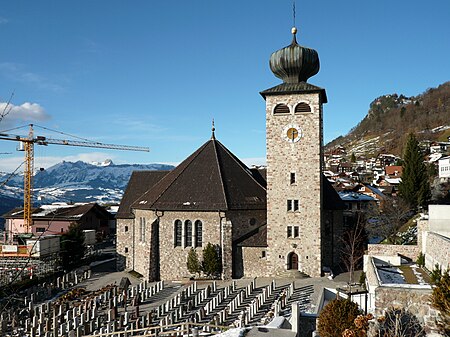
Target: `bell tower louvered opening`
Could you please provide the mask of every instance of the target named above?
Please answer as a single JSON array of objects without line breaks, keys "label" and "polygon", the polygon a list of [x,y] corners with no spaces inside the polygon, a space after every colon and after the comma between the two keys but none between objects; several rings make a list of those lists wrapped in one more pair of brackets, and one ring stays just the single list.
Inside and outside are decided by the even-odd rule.
[{"label": "bell tower louvered opening", "polygon": [[306,113],[311,112],[311,107],[306,103],[302,102],[298,104],[297,105],[295,108],[295,113]]},{"label": "bell tower louvered opening", "polygon": [[285,104],[278,104],[275,106],[274,113],[275,114],[289,114],[290,112],[289,107]]}]

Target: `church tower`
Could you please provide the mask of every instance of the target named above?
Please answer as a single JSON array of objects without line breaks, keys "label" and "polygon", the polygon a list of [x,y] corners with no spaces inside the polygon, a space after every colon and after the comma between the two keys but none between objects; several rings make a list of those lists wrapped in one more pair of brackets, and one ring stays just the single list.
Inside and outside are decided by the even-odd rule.
[{"label": "church tower", "polygon": [[273,275],[289,270],[298,270],[312,277],[321,276],[324,246],[323,233],[324,220],[322,184],[322,156],[323,134],[322,105],[327,102],[325,90],[308,83],[308,79],[319,72],[319,59],[316,51],[299,45],[296,39],[297,29],[292,29],[293,39],[290,45],[273,53],[270,58],[270,67],[275,76],[283,80],[281,84],[260,93],[266,101],[266,139],[267,161],[267,235],[269,268]]}]

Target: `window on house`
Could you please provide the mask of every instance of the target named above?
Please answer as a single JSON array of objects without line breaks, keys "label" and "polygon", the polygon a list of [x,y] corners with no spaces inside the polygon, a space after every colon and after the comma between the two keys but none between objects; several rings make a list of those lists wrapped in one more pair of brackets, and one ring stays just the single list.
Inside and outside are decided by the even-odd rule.
[{"label": "window on house", "polygon": [[292,237],[292,226],[288,226],[287,229],[287,237],[290,238]]},{"label": "window on house", "polygon": [[36,230],[37,233],[41,233],[45,232],[45,227],[37,227]]},{"label": "window on house", "polygon": [[125,247],[125,253],[128,253],[128,247]]},{"label": "window on house", "polygon": [[181,220],[176,220],[174,224],[174,246],[181,246],[182,244],[182,224]]},{"label": "window on house", "polygon": [[142,217],[140,217],[140,240],[141,242],[145,242],[145,238],[146,224],[146,219]]},{"label": "window on house", "polygon": [[64,233],[64,228],[60,228],[60,232],[63,233]]},{"label": "window on house", "polygon": [[128,232],[129,228],[128,230],[128,226],[125,226],[124,229],[125,232]]},{"label": "window on house", "polygon": [[264,258],[266,257],[266,251],[263,250],[261,254],[261,257]]},{"label": "window on house", "polygon": [[275,114],[289,114],[290,112],[289,107],[285,104],[278,104],[275,106],[274,113]]},{"label": "window on house", "polygon": [[306,103],[302,102],[298,104],[297,105],[295,108],[295,113],[300,113],[311,112],[311,107]]},{"label": "window on house", "polygon": [[192,246],[192,223],[190,220],[186,220],[185,223],[185,247],[189,247]]},{"label": "window on house", "polygon": [[292,200],[287,200],[287,211],[292,211],[293,209],[293,207]]},{"label": "window on house", "polygon": [[295,172],[291,172],[290,175],[290,184],[292,185],[296,183],[296,174]]},{"label": "window on house", "polygon": [[297,199],[293,199],[295,200],[287,200],[287,211],[291,211],[295,212],[299,211],[299,200]]},{"label": "window on house", "polygon": [[195,225],[195,247],[202,247],[202,223],[200,220],[196,220]]},{"label": "window on house", "polygon": [[299,226],[294,226],[294,233],[293,237],[296,238],[300,237],[299,236]]}]

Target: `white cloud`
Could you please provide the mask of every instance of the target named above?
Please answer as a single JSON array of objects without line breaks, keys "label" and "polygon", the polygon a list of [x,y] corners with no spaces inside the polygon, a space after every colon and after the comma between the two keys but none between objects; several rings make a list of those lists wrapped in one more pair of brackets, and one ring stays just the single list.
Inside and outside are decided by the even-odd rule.
[{"label": "white cloud", "polygon": [[37,103],[26,102],[20,105],[8,104],[4,102],[0,102],[0,114],[3,114],[9,111],[9,112],[4,118],[1,122],[0,127],[2,129],[6,129],[17,122],[25,122],[44,121],[50,119],[50,115],[46,113],[45,109]]}]

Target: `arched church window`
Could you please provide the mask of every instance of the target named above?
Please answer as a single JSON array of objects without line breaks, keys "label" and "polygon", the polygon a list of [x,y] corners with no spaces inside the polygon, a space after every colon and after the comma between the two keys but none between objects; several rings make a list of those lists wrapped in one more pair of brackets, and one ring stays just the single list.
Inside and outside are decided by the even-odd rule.
[{"label": "arched church window", "polygon": [[182,244],[182,224],[181,220],[176,220],[174,224],[174,245],[175,247],[183,245]]},{"label": "arched church window", "polygon": [[311,112],[311,107],[306,103],[302,102],[298,104],[297,105],[295,108],[295,113],[302,113]]},{"label": "arched church window", "polygon": [[186,220],[185,223],[185,247],[193,246],[192,245],[192,223],[190,220]]},{"label": "arched church window", "polygon": [[202,247],[202,223],[200,220],[196,220],[195,223],[195,247]]},{"label": "arched church window", "polygon": [[281,103],[276,105],[274,110],[274,114],[289,114],[290,112],[289,107],[285,104]]}]

